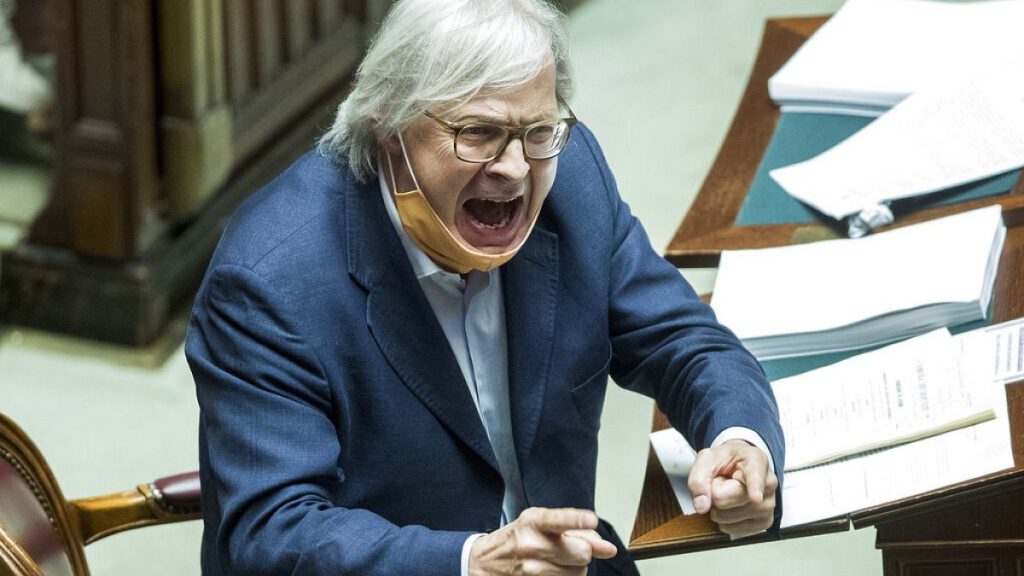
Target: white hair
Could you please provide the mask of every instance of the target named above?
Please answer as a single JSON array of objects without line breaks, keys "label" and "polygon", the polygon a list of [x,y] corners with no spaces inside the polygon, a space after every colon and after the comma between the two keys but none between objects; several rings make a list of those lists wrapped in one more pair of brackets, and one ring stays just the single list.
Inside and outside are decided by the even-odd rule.
[{"label": "white hair", "polygon": [[364,182],[376,172],[375,159],[380,143],[403,130],[426,110],[440,106],[447,110],[453,109],[480,94],[502,93],[527,84],[553,63],[556,69],[556,92],[562,99],[569,99],[572,90],[563,13],[545,0],[399,0],[389,12],[358,70],[351,92],[339,107],[333,125],[319,140],[320,152],[340,162],[346,162],[357,179]]}]

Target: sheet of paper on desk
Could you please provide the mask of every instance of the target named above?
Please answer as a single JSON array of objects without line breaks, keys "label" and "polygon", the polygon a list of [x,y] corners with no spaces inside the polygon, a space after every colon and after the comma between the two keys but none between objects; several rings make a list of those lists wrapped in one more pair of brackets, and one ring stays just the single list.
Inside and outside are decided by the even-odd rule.
[{"label": "sheet of paper on desk", "polygon": [[770,96],[787,112],[818,111],[876,116],[912,93],[939,80],[978,72],[980,67],[990,65],[996,74],[1015,74],[1017,70],[997,67],[1002,56],[1024,55],[1024,43],[1020,42],[1020,24],[1024,19],[1024,3],[1019,0],[960,2],[921,0],[847,0],[834,16],[816,31],[768,82]]},{"label": "sheet of paper on desk", "polygon": [[660,462],[668,477],[671,486],[682,511],[687,516],[695,513],[692,496],[688,489],[687,481],[689,473],[695,460],[695,452],[683,436],[673,428],[650,433],[650,441]]},{"label": "sheet of paper on desk", "polygon": [[975,330],[957,336],[966,355],[980,365],[977,369],[980,373],[990,373],[995,381],[1007,384],[1024,380],[1024,317]]},{"label": "sheet of paper on desk", "polygon": [[996,419],[910,443],[864,455],[786,474],[783,495],[783,528],[829,518],[894,501],[1010,468],[1013,464],[1009,419],[1006,410],[1004,386],[998,386]]},{"label": "sheet of paper on desk", "polygon": [[[770,174],[787,193],[835,219],[840,219],[884,202],[936,192],[1024,167],[1024,75],[1015,72],[982,79],[964,80],[952,85],[931,86],[915,93],[843,142],[807,161],[772,170]],[[1024,69],[1023,60],[1016,70]]]},{"label": "sheet of paper on desk", "polygon": [[772,383],[786,440],[786,471],[792,471],[848,456],[927,437],[994,418],[991,390],[992,386],[971,374],[962,374],[961,355],[958,344],[945,328]]}]

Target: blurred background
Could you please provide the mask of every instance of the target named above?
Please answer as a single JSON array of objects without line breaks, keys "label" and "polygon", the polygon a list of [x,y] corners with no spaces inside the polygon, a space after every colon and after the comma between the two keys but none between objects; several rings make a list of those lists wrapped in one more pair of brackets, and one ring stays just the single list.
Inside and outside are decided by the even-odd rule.
[{"label": "blurred background", "polygon": [[[197,409],[192,380],[181,350],[188,303],[222,223],[237,203],[309,147],[326,125],[388,1],[159,0],[147,3],[100,0],[0,0],[9,34],[0,37],[0,93],[9,86],[6,102],[0,95],[0,411],[14,419],[39,445],[69,499],[104,494],[197,467]],[[571,103],[575,112],[598,135],[624,196],[659,250],[668,244],[712,162],[739,101],[767,18],[832,13],[840,0],[579,0],[567,3],[578,91]],[[871,529],[641,561],[642,574],[881,574],[881,559]],[[606,401],[598,466],[597,509],[628,540],[637,508],[646,463],[653,402],[611,386]],[[93,574],[198,575],[200,522],[130,531],[86,548]],[[701,293],[713,288],[713,270],[682,271]],[[35,90],[33,77],[43,78],[49,89]]]}]

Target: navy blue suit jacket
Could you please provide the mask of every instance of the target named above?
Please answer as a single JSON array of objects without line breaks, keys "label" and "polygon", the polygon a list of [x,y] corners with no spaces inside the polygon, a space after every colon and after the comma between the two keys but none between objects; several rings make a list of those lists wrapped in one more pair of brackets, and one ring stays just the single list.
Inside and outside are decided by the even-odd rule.
[{"label": "navy blue suit jacket", "polygon": [[[358,183],[347,169],[312,151],[244,203],[228,224],[196,300],[186,346],[201,408],[200,448],[205,528],[202,563],[205,574],[458,575],[462,543],[469,534],[498,528],[504,487],[493,453],[461,372],[385,211],[378,185]],[[502,268],[507,324],[511,410],[515,447],[530,506],[593,508],[598,428],[609,374],[619,385],[653,397],[672,423],[700,448],[729,426],[751,427],[765,439],[782,471],[783,444],[774,400],[759,365],[716,319],[677,272],[652,249],[643,229],[622,200],[593,134],[580,125],[559,160],[557,177],[533,233],[518,254]],[[633,573],[629,558],[621,554],[611,562],[595,563],[591,573]]]}]

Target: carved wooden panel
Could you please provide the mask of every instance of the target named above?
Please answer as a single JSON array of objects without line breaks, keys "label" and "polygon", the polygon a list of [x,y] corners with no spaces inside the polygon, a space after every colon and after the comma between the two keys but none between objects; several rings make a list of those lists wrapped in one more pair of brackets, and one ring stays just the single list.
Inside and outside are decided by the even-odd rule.
[{"label": "carved wooden panel", "polygon": [[942,550],[935,546],[901,549],[887,552],[884,559],[884,576],[1024,576],[1024,545],[1015,547],[985,546],[965,546],[958,549],[959,557],[952,557],[947,550]]},{"label": "carved wooden panel", "polygon": [[54,201],[67,208],[50,214],[48,223],[67,230],[59,239],[80,254],[116,259],[138,257],[161,233],[156,203],[158,186],[154,97],[153,43],[151,3],[143,0],[55,0],[54,36],[61,39],[57,46],[58,130],[58,167]]}]

